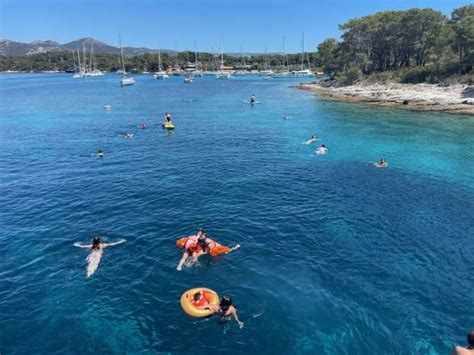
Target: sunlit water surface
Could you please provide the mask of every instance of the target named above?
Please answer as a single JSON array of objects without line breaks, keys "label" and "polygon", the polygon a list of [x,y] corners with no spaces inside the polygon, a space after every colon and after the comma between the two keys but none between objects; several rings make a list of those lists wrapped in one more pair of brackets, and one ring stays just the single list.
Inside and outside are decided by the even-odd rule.
[{"label": "sunlit water surface", "polygon": [[[136,76],[136,86],[120,88],[117,76],[75,81],[68,75],[1,75],[0,80],[0,256],[0,353],[76,352],[225,352],[361,354],[383,353],[447,354],[455,343],[464,343],[467,329],[474,325],[473,239],[474,235],[474,117],[427,113],[417,113],[318,100],[312,93],[288,87],[295,82],[253,77],[222,81],[201,77],[188,86],[180,77],[161,82],[149,76]],[[245,326],[241,331],[235,323],[221,324],[215,319],[191,319],[180,310],[179,297],[186,289],[206,285],[221,294],[231,294]],[[203,257],[196,268],[175,271],[180,255],[174,240],[203,226],[213,238],[225,244],[242,244],[237,252],[211,260]],[[86,250],[73,247],[74,242],[88,243],[96,232],[110,242],[125,238],[127,243],[106,249],[96,274],[86,279]],[[314,154],[315,146],[301,144],[316,132],[330,151],[325,157]],[[177,130],[167,133],[160,127],[164,112],[171,112]],[[389,169],[378,169],[367,164],[384,156],[390,163]],[[241,102],[255,93],[261,104],[252,107]],[[108,154],[100,160],[94,154],[101,148]],[[123,132],[133,132],[133,139],[121,138]],[[146,131],[136,127],[143,122],[151,127]],[[104,103],[113,105],[109,112],[103,109]]]}]

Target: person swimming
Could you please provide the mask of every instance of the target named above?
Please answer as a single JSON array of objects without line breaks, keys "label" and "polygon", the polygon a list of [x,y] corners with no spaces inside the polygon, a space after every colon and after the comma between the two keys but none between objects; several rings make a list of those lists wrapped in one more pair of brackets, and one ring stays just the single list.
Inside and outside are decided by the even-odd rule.
[{"label": "person swimming", "polygon": [[236,307],[233,305],[231,297],[226,295],[221,298],[219,305],[214,305],[210,304],[204,307],[214,313],[212,314],[219,316],[221,321],[230,321],[232,316],[238,324],[240,328],[243,328],[244,324],[243,322],[239,320]]},{"label": "person swimming", "polygon": [[196,234],[191,236],[182,238],[176,242],[179,248],[184,250],[183,254],[177,266],[177,270],[181,271],[184,265],[190,267],[197,262],[199,256],[207,254],[215,256],[226,254],[241,247],[238,244],[231,248],[220,244],[210,238],[202,228],[199,228]]},{"label": "person swimming", "polygon": [[148,128],[146,124],[142,123],[139,127],[142,129],[147,129]]},{"label": "person swimming", "polygon": [[83,245],[79,243],[74,243],[74,247],[85,248],[92,250],[86,259],[88,264],[86,272],[88,278],[93,275],[99,266],[102,254],[104,248],[124,243],[127,241],[123,239],[113,243],[102,243],[100,235],[95,235],[92,241],[92,244],[87,245]]},{"label": "person swimming", "polygon": [[467,335],[467,341],[468,345],[467,347],[459,346],[459,345],[455,347],[452,353],[452,355],[474,355],[474,329],[470,329]]},{"label": "person swimming", "polygon": [[256,102],[256,98],[255,94],[252,94],[251,98],[250,99],[250,104],[255,104]]},{"label": "person swimming", "polygon": [[326,154],[328,152],[328,148],[323,144],[321,146],[317,148],[315,152],[317,152],[315,153],[319,155]]},{"label": "person swimming", "polygon": [[124,138],[129,139],[133,138],[133,134],[128,132],[126,132],[123,136]]},{"label": "person swimming", "polygon": [[305,143],[304,141],[304,144],[308,145],[318,140],[318,139],[316,135],[312,135],[309,140],[308,139]]},{"label": "person swimming", "polygon": [[105,155],[105,151],[101,150],[100,149],[97,153],[97,155],[99,158],[103,158]]},{"label": "person swimming", "polygon": [[382,156],[379,162],[371,163],[377,167],[384,167],[382,168],[388,167],[388,163]]}]

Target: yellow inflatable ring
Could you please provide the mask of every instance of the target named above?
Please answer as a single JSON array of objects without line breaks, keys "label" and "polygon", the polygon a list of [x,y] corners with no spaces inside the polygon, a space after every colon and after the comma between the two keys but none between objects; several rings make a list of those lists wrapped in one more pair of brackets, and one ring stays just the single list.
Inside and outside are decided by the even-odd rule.
[{"label": "yellow inflatable ring", "polygon": [[207,292],[207,296],[209,304],[219,306],[219,298],[218,294],[214,291],[210,289],[202,287],[197,287],[199,288],[195,288],[185,291],[181,297],[180,302],[182,308],[184,312],[190,316],[195,317],[205,317],[209,316],[213,314],[210,310],[206,309],[201,309],[194,306],[191,302],[195,294],[202,291]]}]

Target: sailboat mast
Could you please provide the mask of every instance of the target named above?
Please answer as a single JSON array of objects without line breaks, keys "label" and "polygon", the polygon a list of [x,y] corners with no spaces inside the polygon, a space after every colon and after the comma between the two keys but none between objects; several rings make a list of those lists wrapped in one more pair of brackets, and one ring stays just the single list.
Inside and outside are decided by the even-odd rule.
[{"label": "sailboat mast", "polygon": [[86,70],[86,55],[85,48],[85,44],[83,41],[82,45],[83,43],[83,58],[84,58],[83,63],[83,67],[84,69],[83,71],[85,74]]},{"label": "sailboat mast", "polygon": [[304,31],[302,34],[302,45],[301,62],[301,70],[304,70]]},{"label": "sailboat mast", "polygon": [[79,48],[77,48],[78,64],[79,68],[79,72],[83,71],[82,70],[80,58],[80,53]]},{"label": "sailboat mast", "polygon": [[162,71],[161,62],[161,58],[160,49],[158,49],[158,71],[160,72]]},{"label": "sailboat mast", "polygon": [[91,51],[90,56],[89,71],[92,72],[93,62],[93,45],[91,42]]},{"label": "sailboat mast", "polygon": [[123,56],[123,51],[121,43],[121,35],[119,32],[119,42],[120,50],[122,65],[123,74],[127,73],[125,71],[124,59]]}]

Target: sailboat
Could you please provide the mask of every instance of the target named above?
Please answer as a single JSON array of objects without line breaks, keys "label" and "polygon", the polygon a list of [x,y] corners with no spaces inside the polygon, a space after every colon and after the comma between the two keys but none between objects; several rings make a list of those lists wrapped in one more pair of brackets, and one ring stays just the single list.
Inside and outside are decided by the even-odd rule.
[{"label": "sailboat", "polygon": [[267,46],[265,46],[265,65],[266,69],[261,71],[260,72],[260,73],[263,77],[263,79],[267,80],[272,78],[275,73],[271,70],[268,55]]},{"label": "sailboat", "polygon": [[202,77],[203,75],[202,71],[200,70],[199,69],[198,55],[196,47],[196,42],[194,45],[195,49],[194,54],[195,61],[194,65],[195,69],[193,73],[193,77]]},{"label": "sailboat", "polygon": [[124,62],[123,51],[121,43],[121,37],[119,33],[119,41],[121,58],[122,66],[122,78],[120,81],[121,86],[128,86],[133,85],[135,84],[135,80],[131,77],[129,77],[125,70],[125,66]]},{"label": "sailboat", "polygon": [[289,67],[289,63],[288,56],[286,52],[286,44],[285,37],[283,37],[283,58],[284,62],[283,63],[284,71],[280,72],[275,75],[275,78],[287,78],[290,74]]},{"label": "sailboat", "polygon": [[93,43],[91,43],[91,56],[90,65],[89,76],[102,76],[104,75],[100,70],[96,68],[96,64],[94,56],[93,47]]},{"label": "sailboat", "polygon": [[233,74],[237,76],[242,76],[247,74],[247,72],[245,69],[246,67],[245,62],[245,58],[243,55],[243,51],[242,46],[241,44],[240,55],[240,69]]},{"label": "sailboat", "polygon": [[[74,72],[75,72],[73,76],[74,79],[78,79],[83,77],[83,76],[80,72],[80,62],[79,51],[78,54],[78,60],[79,62],[77,67],[75,57],[75,52],[73,49],[73,54],[74,68]],[[79,65],[79,70],[78,68]]]},{"label": "sailboat", "polygon": [[160,49],[158,49],[158,71],[154,73],[154,78],[160,80],[169,79],[169,78],[168,74],[164,71],[162,70],[161,61],[161,56]]},{"label": "sailboat", "polygon": [[221,40],[221,61],[220,66],[217,72],[216,73],[216,79],[223,80],[229,79],[231,78],[231,74],[223,69],[226,67],[224,66],[223,51],[223,45]]},{"label": "sailboat", "polygon": [[296,71],[294,71],[290,74],[295,77],[313,77],[314,75],[311,71],[310,69],[305,69],[305,65],[304,64],[305,60],[304,41],[304,33],[302,33],[302,44],[301,63],[301,69]]}]

